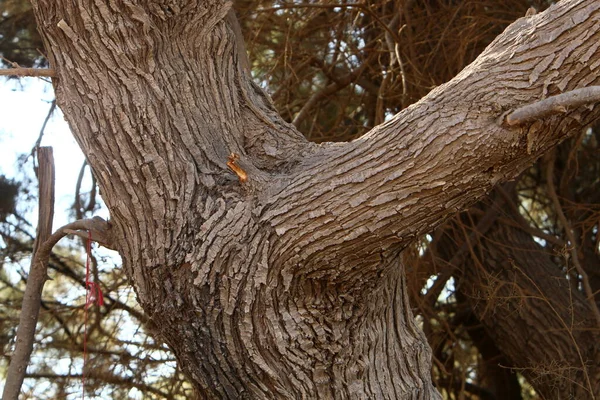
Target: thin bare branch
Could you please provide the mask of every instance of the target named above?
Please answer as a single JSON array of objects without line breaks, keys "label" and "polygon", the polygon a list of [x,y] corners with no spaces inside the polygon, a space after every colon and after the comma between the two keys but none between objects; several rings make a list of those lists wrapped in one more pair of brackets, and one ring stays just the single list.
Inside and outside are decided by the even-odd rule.
[{"label": "thin bare branch", "polygon": [[354,81],[361,74],[368,63],[364,63],[361,67],[356,70],[349,73],[345,77],[340,77],[337,81],[326,86],[320,90],[315,92],[305,104],[294,118],[292,124],[298,127],[303,120],[308,116],[309,112],[318,102],[320,100],[340,90]]},{"label": "thin bare branch", "polygon": [[570,108],[575,108],[581,106],[600,102],[600,86],[589,87],[577,89],[548,98],[519,108],[508,114],[505,119],[506,124],[512,126],[527,123],[553,114],[564,113]]},{"label": "thin bare branch", "polygon": [[51,105],[48,111],[39,133],[39,135],[32,150],[32,154],[39,148],[47,125],[53,113],[56,108],[56,99],[54,99],[51,103]]},{"label": "thin bare branch", "polygon": [[553,180],[554,174],[554,167],[556,154],[553,150],[549,155],[546,165],[546,178],[549,195],[552,200],[556,214],[564,229],[568,240],[570,243],[569,250],[572,262],[581,278],[581,282],[585,293],[586,299],[590,306],[597,323],[597,326],[600,327],[600,311],[594,299],[594,293],[591,287],[588,276],[584,269],[580,263],[577,248],[577,243],[571,225],[563,212],[561,204],[556,192]]},{"label": "thin bare branch", "polygon": [[[111,372],[96,369],[92,369],[86,373],[87,378],[100,380],[108,384],[119,385],[136,388],[144,393],[152,393],[166,399],[173,398],[169,394],[151,385],[140,384],[131,379],[125,379]],[[50,373],[29,373],[26,377],[37,379],[48,379],[52,381],[62,379],[67,379],[80,380],[83,376],[80,374],[61,374],[61,375]]]}]

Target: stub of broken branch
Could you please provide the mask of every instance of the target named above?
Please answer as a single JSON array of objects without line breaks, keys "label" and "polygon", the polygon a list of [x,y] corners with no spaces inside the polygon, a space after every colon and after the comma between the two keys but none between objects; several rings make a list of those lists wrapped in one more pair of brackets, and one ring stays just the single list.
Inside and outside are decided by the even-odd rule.
[{"label": "stub of broken branch", "polygon": [[600,86],[589,87],[577,89],[548,98],[519,108],[511,112],[506,116],[504,121],[507,125],[512,126],[529,123],[547,116],[560,113],[564,113],[570,108],[575,108],[586,105],[591,105],[600,102]]},{"label": "stub of broken branch", "polygon": [[116,250],[112,235],[111,224],[102,218],[97,216],[90,219],[84,219],[78,220],[63,226],[56,231],[46,240],[42,243],[35,258],[40,262],[47,262],[53,247],[64,237],[71,234],[81,237],[87,240],[88,236],[87,231],[91,232],[92,240],[105,247],[112,250]]},{"label": "stub of broken branch", "polygon": [[231,153],[226,164],[234,173],[238,176],[240,183],[244,183],[248,180],[248,176],[247,174],[237,163],[240,157],[237,153]]},{"label": "stub of broken branch", "polygon": [[0,69],[0,76],[8,76],[31,77],[55,77],[56,75],[54,69],[25,68],[21,67],[15,67],[17,68],[4,69]]},{"label": "stub of broken branch", "polygon": [[[82,219],[66,225],[57,230],[45,244],[47,243],[50,249],[63,237],[69,234],[72,234],[88,240],[88,236],[87,231],[91,232],[91,239],[102,246],[115,251],[114,241],[112,236],[111,225],[109,222],[100,217],[97,216],[90,219]],[[53,238],[56,242],[52,243]]]}]

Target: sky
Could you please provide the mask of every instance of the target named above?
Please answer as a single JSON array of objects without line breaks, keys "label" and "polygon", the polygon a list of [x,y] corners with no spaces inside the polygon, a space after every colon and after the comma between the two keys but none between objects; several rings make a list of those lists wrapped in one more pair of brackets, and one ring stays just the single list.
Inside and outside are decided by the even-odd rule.
[{"label": "sky", "polygon": [[[54,95],[51,84],[39,78],[22,78],[18,80],[1,77],[0,83],[0,173],[10,178],[16,177],[18,181],[23,177],[18,168],[18,162],[19,156],[30,153],[39,135],[45,119],[51,106]],[[65,212],[73,202],[76,181],[81,167],[84,160],[84,156],[76,143],[60,110],[56,108],[46,127],[41,145],[46,146],[52,146],[55,164],[56,188],[56,195],[55,216],[53,225],[55,229],[69,222],[68,214]],[[24,172],[33,177],[32,162],[26,165]],[[83,190],[89,190],[90,179],[83,184]],[[100,216],[107,218],[106,212],[101,211]]]},{"label": "sky", "polygon": [[[15,178],[20,182],[25,174],[34,179],[33,165],[30,158],[24,168],[19,168],[19,159],[24,154],[30,154],[38,138],[54,97],[54,93],[51,84],[39,78],[10,79],[0,76],[0,173],[9,178]],[[55,165],[55,214],[53,224],[53,230],[73,221],[68,212],[74,200],[75,187],[80,170],[84,160],[84,156],[73,137],[61,111],[57,107],[45,128],[41,146],[52,146]],[[37,222],[37,199],[33,207],[27,207],[19,210],[27,220],[35,226]],[[81,290],[74,290],[71,301],[85,301],[85,293]],[[111,251],[95,246],[96,254],[102,256],[115,256]],[[82,191],[88,191],[92,180],[89,176],[82,182]],[[106,219],[109,215],[105,207],[95,213]],[[70,360],[57,360],[57,368],[70,364]],[[81,393],[77,389],[71,398],[81,398]],[[107,399],[111,397],[103,392],[98,399]],[[139,394],[133,392],[130,398],[142,398]],[[48,388],[38,387],[34,389],[43,391]],[[0,381],[0,392],[5,384]],[[37,198],[37,186],[33,191]],[[11,278],[11,270],[6,270]],[[20,279],[15,274],[14,279]],[[25,386],[29,383],[26,379]],[[94,397],[85,396],[90,399]],[[4,244],[0,241],[0,246]]]}]

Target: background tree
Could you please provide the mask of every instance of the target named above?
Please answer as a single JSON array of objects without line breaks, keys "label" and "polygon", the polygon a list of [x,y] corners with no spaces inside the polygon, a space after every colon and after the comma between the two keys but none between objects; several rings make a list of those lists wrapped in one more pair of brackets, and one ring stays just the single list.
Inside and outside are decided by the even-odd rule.
[{"label": "background tree", "polygon": [[[447,398],[520,398],[528,395],[527,385],[513,371],[520,371],[540,395],[551,399],[558,389],[559,397],[598,395],[597,366],[598,321],[593,318],[596,309],[584,287],[598,294],[598,168],[597,129],[584,130],[510,185],[496,190],[491,197],[413,244],[403,252],[412,304],[418,307],[419,319],[434,353],[433,378],[438,388]],[[509,23],[524,15],[528,2],[369,2],[347,5],[324,2],[301,4],[236,1],[256,80],[269,89],[280,114],[315,142],[353,139],[425,95],[430,89],[452,78],[484,49]],[[132,381],[141,382],[145,377],[138,376]],[[98,358],[109,365],[110,358]]]},{"label": "background tree", "polygon": [[41,66],[47,65],[46,59],[42,55],[43,44],[37,30],[30,3],[28,1],[16,0],[2,0],[0,3],[0,8],[2,12],[0,16],[0,55],[5,59],[18,64],[24,67],[28,67],[36,65]]}]

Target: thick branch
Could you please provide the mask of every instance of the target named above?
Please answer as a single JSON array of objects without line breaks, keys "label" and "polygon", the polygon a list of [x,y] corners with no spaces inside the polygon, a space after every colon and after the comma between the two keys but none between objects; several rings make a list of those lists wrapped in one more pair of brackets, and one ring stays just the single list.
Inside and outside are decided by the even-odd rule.
[{"label": "thick branch", "polygon": [[[600,3],[590,0],[578,2],[562,2],[540,14],[518,20],[490,45],[479,58],[448,83],[433,90],[429,95],[354,142],[344,145],[323,146],[314,163],[292,177],[289,186],[270,199],[262,220],[270,223],[288,246],[290,263],[307,264],[307,272],[329,267],[329,262],[341,265],[342,271],[336,269],[336,275],[345,279],[350,276],[344,266],[354,265],[354,269],[368,273],[375,257],[384,249],[403,247],[419,234],[429,231],[445,219],[475,201],[498,183],[513,178],[530,165],[543,153],[577,131],[598,119],[600,109],[581,108],[569,110],[560,118],[542,120],[528,128],[500,126],[497,122],[504,110],[516,108],[524,103],[532,103],[549,90],[569,92],[583,85],[588,86],[600,82],[600,54],[597,49],[600,38]],[[352,262],[357,257],[366,264]]]},{"label": "thick branch", "polygon": [[[72,8],[71,2],[33,2],[50,61],[57,74],[56,85],[57,100],[97,179],[111,213],[111,220],[128,254],[132,256],[131,265],[162,265],[172,262],[181,263],[187,252],[179,247],[189,239],[192,227],[199,227],[209,216],[202,210],[206,197],[257,192],[264,186],[273,187],[270,175],[297,163],[306,149],[311,147],[291,125],[286,123],[273,111],[268,98],[248,77],[246,57],[230,2],[214,1],[200,2],[197,8],[161,7],[158,2],[122,3],[109,7],[100,2],[78,0]],[[237,174],[227,166],[231,153],[240,155],[237,165],[248,175],[242,190]],[[157,228],[159,232],[139,232],[139,223]]]}]

